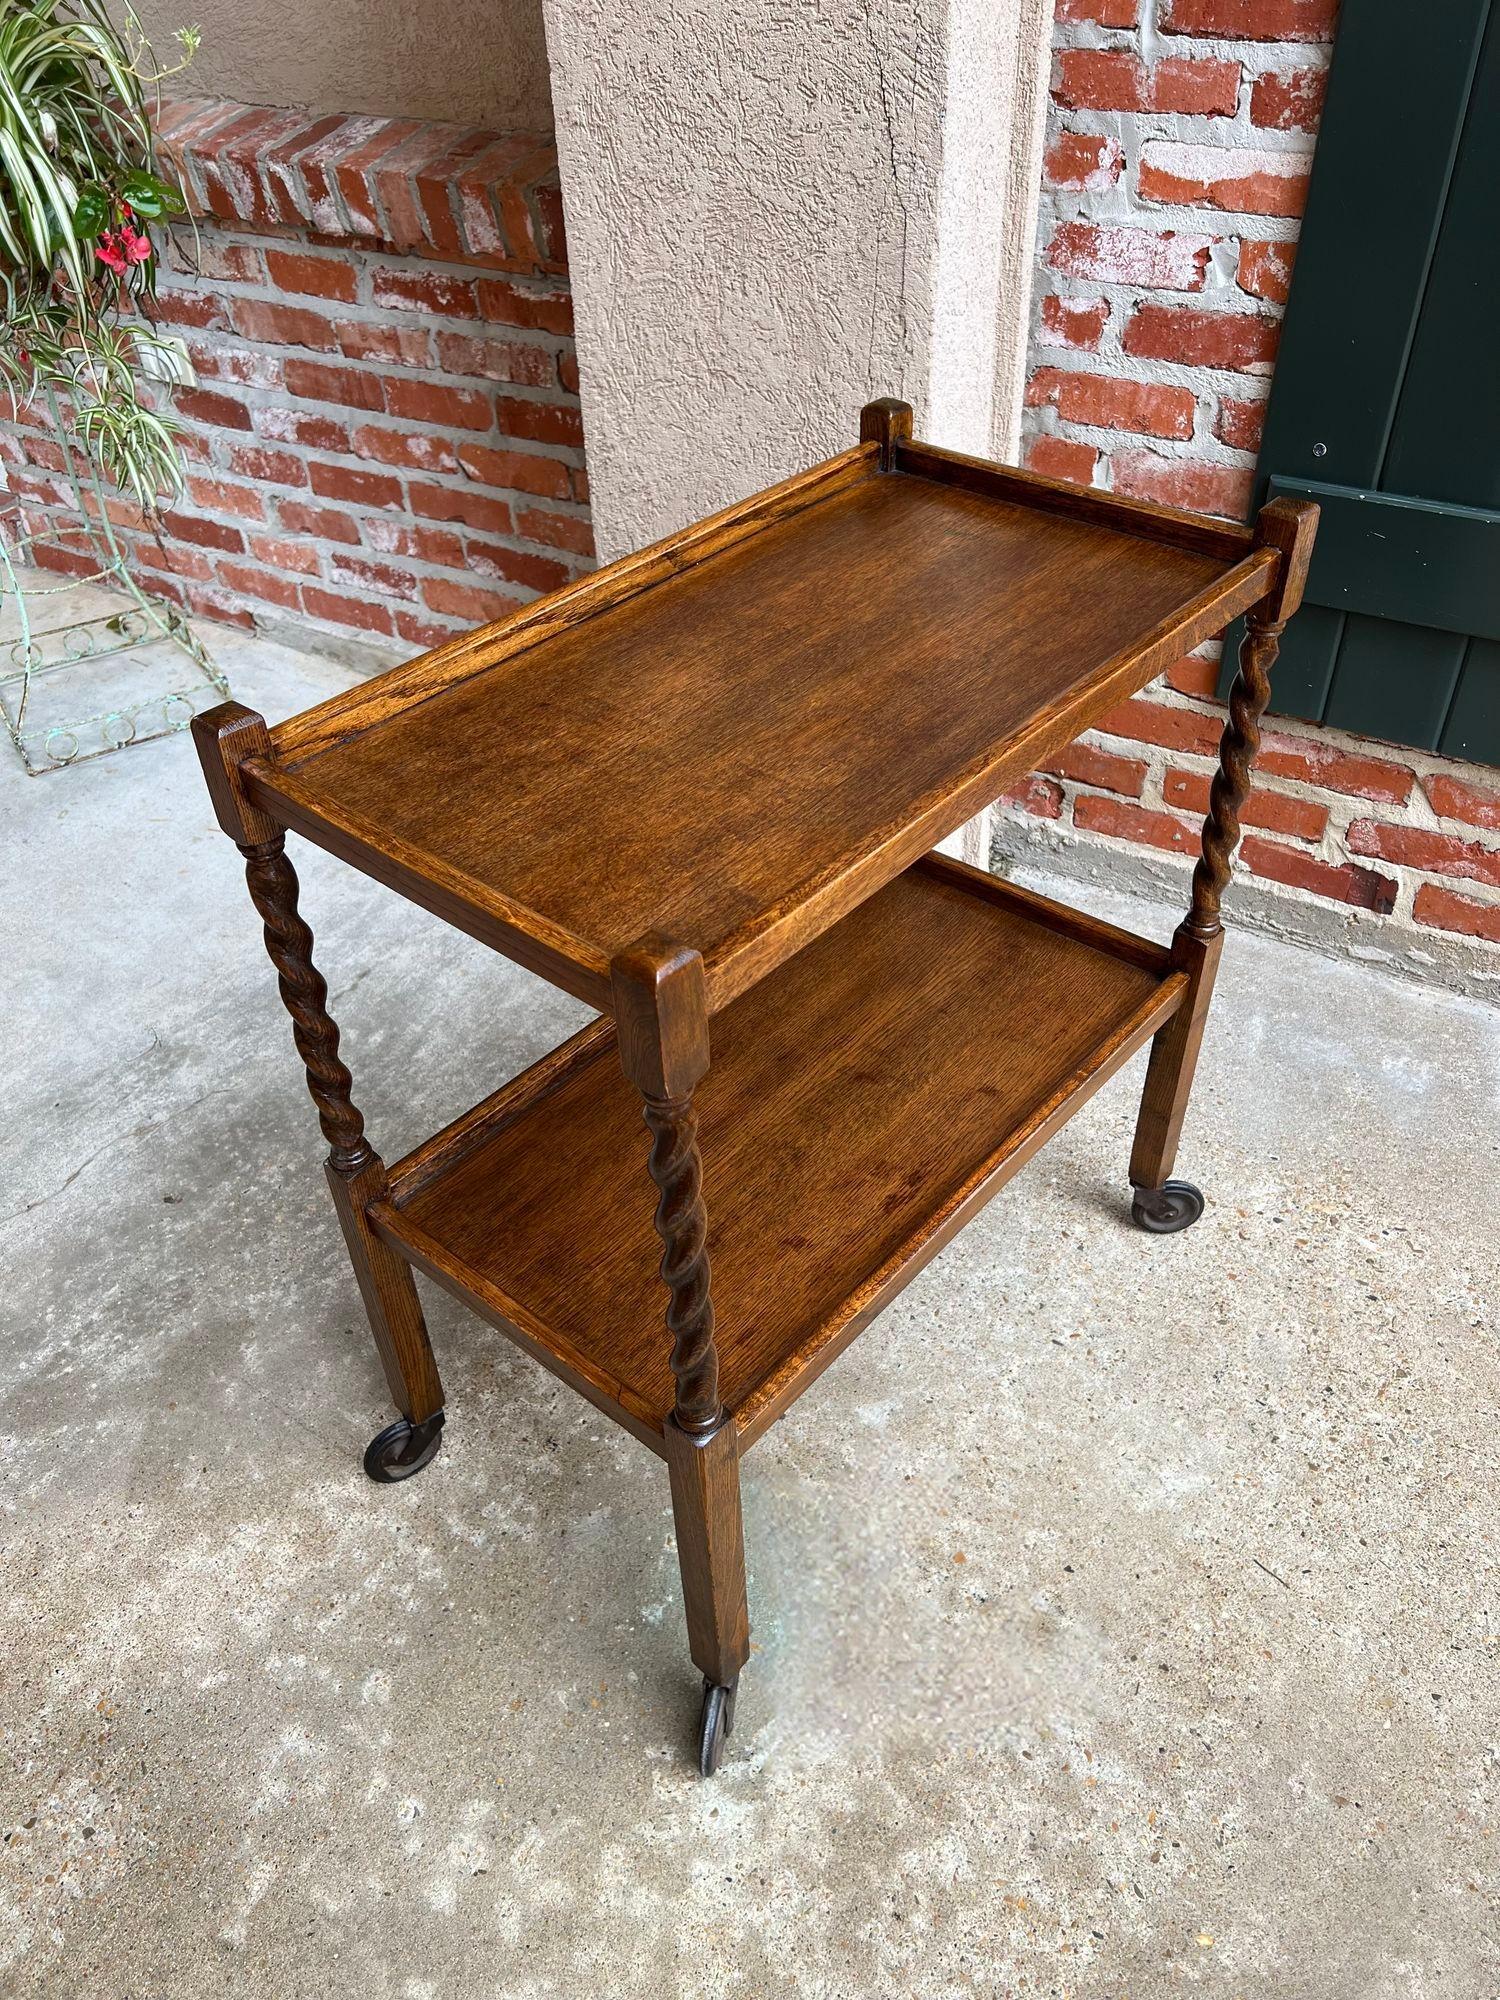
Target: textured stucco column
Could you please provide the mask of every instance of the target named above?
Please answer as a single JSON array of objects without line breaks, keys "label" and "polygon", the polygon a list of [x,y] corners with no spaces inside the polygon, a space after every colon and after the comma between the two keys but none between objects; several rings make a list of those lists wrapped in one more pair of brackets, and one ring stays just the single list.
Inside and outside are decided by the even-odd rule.
[{"label": "textured stucco column", "polygon": [[[919,435],[963,450],[1013,456],[1018,431],[1052,0],[544,0],[575,305],[583,409],[596,538],[604,560],[639,547],[854,441],[859,406],[876,395],[897,394],[915,405]],[[958,845],[979,860],[988,844],[978,822]]]},{"label": "textured stucco column", "polygon": [[596,534],[605,559],[635,548],[853,441],[860,404],[894,392],[915,404],[922,435],[981,453],[1012,446],[1018,413],[1051,0],[631,0],[545,0]]}]

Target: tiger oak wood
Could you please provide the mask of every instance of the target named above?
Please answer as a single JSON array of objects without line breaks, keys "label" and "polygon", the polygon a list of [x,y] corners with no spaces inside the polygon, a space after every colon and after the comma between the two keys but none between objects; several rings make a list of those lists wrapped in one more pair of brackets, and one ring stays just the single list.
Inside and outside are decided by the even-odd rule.
[{"label": "tiger oak wood", "polygon": [[750,1640],[739,1475],[739,1438],[732,1419],[721,1424],[708,1437],[691,1437],[670,1419],[665,1428],[665,1445],[691,1658],[708,1681],[732,1686],[749,1656]]},{"label": "tiger oak wood", "polygon": [[375,1233],[370,1220],[371,1210],[389,1194],[388,1181],[383,1163],[376,1157],[354,1177],[342,1175],[330,1164],[324,1168],[336,1212],[394,1406],[415,1425],[426,1420],[444,1407],[443,1389],[409,1263]]},{"label": "tiger oak wood", "polygon": [[1212,519],[1162,505],[1111,494],[1018,467],[1000,465],[951,450],[909,440],[893,443],[891,463],[897,469],[943,480],[968,490],[1082,521],[1092,522],[1227,562],[1235,562],[1250,552],[1257,542],[1256,530],[1241,524]]},{"label": "tiger oak wood", "polygon": [[[276,728],[232,702],[193,722],[216,817],[239,846],[329,1150],[328,1179],[393,1398],[404,1415],[365,1454],[374,1478],[408,1476],[436,1453],[443,1395],[411,1273],[425,1271],[667,1461],[691,1654],[706,1679],[699,1767],[713,1769],[750,1642],[739,1482],[742,1455],[910,1279],[1135,1050],[1153,1041],[1130,1170],[1147,1227],[1180,1227],[1198,1192],[1170,1182],[1222,940],[1220,917],[1280,630],[1301,596],[1317,509],[1278,500],[1249,529],[1082,489],[914,441],[910,408],[887,398],[864,409],[857,447]],[[293,829],[602,1011],[600,1018],[387,1169],[365,1135],[284,848]],[[1164,947],[927,850],[1000,792],[1241,612],[1248,623],[1187,917]]]},{"label": "tiger oak wood", "polygon": [[[374,723],[316,748],[275,731],[273,756],[250,760],[244,781],[255,804],[594,1005],[609,1007],[609,962],[643,933],[656,932],[704,956],[710,1009],[719,1008],[1175,659],[1265,594],[1277,561],[1243,535],[1101,496],[1085,518],[968,488],[973,462],[936,458],[934,476],[879,471],[875,442],[851,479],[818,489],[796,509],[655,569],[648,588],[630,571],[617,599],[536,642],[497,658],[437,687],[419,674],[415,692],[356,690]],[[1137,532],[1149,514],[1163,539]]]},{"label": "tiger oak wood", "polygon": [[[1161,960],[1151,970],[1011,910],[958,862],[911,869],[715,1018],[713,1061],[695,1091],[721,1399],[738,1416],[793,1353],[811,1358],[862,1305],[869,1282],[916,1261],[949,1204],[1000,1173],[1035,1121],[1127,1057],[1174,1007],[1185,983]],[[375,1218],[380,1233],[520,1325],[621,1408],[659,1434],[676,1398],[650,1207],[642,1197],[641,1099],[607,1038],[575,1038],[574,1066],[508,1118],[503,1100],[434,1178],[393,1169],[394,1196]]]},{"label": "tiger oak wood", "polygon": [[652,1140],[647,1167],[660,1195],[653,1223],[663,1249],[657,1272],[670,1293],[665,1322],[673,1340],[670,1362],[677,1387],[672,1421],[682,1434],[702,1442],[723,1423],[702,1187],[702,1163],[697,1141],[698,1115],[693,1094],[709,1064],[709,1032],[703,964],[700,955],[649,935],[615,958],[611,970],[614,1013],[622,1070],[640,1096],[644,1121]]},{"label": "tiger oak wood", "polygon": [[501,619],[457,637],[406,664],[330,698],[277,726],[273,736],[279,758],[293,763],[379,724],[392,714],[582,622],[843,487],[867,477],[876,460],[875,450],[863,443],[601,569],[589,573]]}]

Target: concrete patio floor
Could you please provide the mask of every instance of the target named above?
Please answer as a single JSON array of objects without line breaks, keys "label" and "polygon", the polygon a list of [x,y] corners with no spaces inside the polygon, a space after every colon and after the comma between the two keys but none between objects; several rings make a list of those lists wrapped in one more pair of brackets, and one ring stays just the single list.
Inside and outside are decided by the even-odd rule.
[{"label": "concrete patio floor", "polygon": [[[746,1461],[746,1525],[756,1645],[725,1770],[703,1785],[686,1754],[696,1688],[684,1645],[665,1475],[657,1461],[455,1304],[426,1290],[450,1415],[440,1460],[407,1487],[368,1484],[359,1453],[390,1411],[321,1178],[319,1138],[232,847],[213,826],[189,743],[178,737],[34,781],[0,762],[10,989],[6,1073],[0,1715],[0,1991],[117,2000],[643,1996],[1277,1996],[1277,2000],[1471,2000],[1500,1991],[1496,1347],[1500,1014],[1252,936],[1232,936],[1182,1160],[1210,1202],[1196,1230],[1155,1241],[1125,1221],[1124,1170],[1141,1062],[1109,1086],[868,1332]],[[576,1005],[300,843],[304,898],[373,1137],[392,1157],[572,1029]],[[276,718],[345,683],[341,667],[215,633],[237,695]],[[1117,903],[1108,913],[1166,935],[1177,913]]]}]

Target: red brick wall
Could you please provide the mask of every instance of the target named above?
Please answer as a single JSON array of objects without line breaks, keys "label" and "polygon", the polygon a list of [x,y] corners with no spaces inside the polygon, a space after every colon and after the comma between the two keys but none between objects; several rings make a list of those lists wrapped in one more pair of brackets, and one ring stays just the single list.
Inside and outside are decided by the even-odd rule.
[{"label": "red brick wall", "polygon": [[[1057,0],[1024,449],[1035,469],[1143,498],[1236,517],[1245,513],[1295,249],[1336,16],[1336,0]],[[1500,945],[1500,774],[1303,725],[1272,723],[1248,812],[1240,868],[1265,887],[1285,890],[1289,922],[1310,901],[1352,913],[1356,928],[1405,933],[1420,964],[1424,935]],[[1000,841],[1015,848],[1027,816],[1092,852],[1193,854],[1222,721],[1212,658],[1187,660],[1013,797]]]},{"label": "red brick wall", "polygon": [[[395,120],[325,117],[187,99],[166,108],[162,143],[179,161],[201,220],[176,232],[162,271],[160,316],[188,342],[200,384],[179,396],[189,488],[159,537],[114,508],[144,580],[206,617],[370,638],[410,652],[505,611],[587,568],[592,542],[555,153],[549,139]],[[1242,511],[1274,356],[1333,21],[1333,0],[1057,0],[1056,63],[1047,147],[1026,450],[1032,464],[1070,478],[1212,511]],[[1247,824],[1243,869],[1271,891],[1384,929],[1451,941],[1492,958],[1500,940],[1500,777],[1290,722],[1273,727]],[[1024,825],[1117,857],[1192,853],[1221,721],[1210,662],[1189,660],[1111,718],[1004,808],[1002,843]],[[0,432],[0,457],[32,522],[58,497],[55,449],[25,429]]]},{"label": "red brick wall", "polygon": [[[143,581],[203,616],[396,641],[408,652],[505,613],[589,566],[592,544],[555,153],[548,138],[371,118],[321,118],[197,99],[168,105],[159,124],[164,151],[179,160],[199,221],[174,230],[163,260],[157,317],[186,341],[199,386],[177,393],[188,489],[156,536],[123,504],[112,505]],[[10,481],[33,517],[59,496],[56,450],[23,430],[7,439]]]}]

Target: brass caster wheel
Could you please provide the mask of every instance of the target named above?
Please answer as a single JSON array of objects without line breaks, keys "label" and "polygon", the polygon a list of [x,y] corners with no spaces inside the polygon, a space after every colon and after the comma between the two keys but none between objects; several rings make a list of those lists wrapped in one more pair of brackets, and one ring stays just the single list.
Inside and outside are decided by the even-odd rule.
[{"label": "brass caster wheel", "polygon": [[1176,1233],[1189,1227],[1202,1216],[1205,1198],[1196,1186],[1183,1180],[1167,1180],[1159,1189],[1135,1188],[1132,1204],[1132,1218],[1139,1227],[1151,1233]]},{"label": "brass caster wheel", "polygon": [[727,1686],[705,1679],[698,1735],[698,1758],[700,1774],[703,1778],[713,1777],[719,1766],[725,1741],[732,1732],[738,1680]]},{"label": "brass caster wheel", "polygon": [[371,1480],[380,1483],[391,1483],[410,1478],[424,1469],[438,1453],[445,1412],[440,1410],[416,1426],[403,1416],[389,1425],[372,1440],[364,1454],[364,1469]]}]

